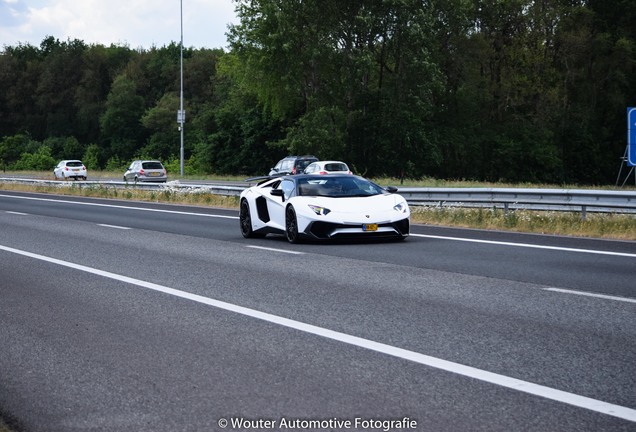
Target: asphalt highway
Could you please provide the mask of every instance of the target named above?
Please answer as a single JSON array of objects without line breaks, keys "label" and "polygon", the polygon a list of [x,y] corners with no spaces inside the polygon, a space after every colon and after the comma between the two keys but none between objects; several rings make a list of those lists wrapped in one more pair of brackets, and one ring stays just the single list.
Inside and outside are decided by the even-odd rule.
[{"label": "asphalt highway", "polygon": [[416,226],[407,241],[392,243],[318,244],[289,245],[281,235],[247,241],[240,234],[236,210],[230,210],[0,191],[0,417],[24,432],[89,431],[352,430],[381,431],[636,431],[636,243]]}]

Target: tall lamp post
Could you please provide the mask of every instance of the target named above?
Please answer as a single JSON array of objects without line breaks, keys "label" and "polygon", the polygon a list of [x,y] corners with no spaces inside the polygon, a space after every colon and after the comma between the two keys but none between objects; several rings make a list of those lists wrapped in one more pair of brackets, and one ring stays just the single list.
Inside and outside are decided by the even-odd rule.
[{"label": "tall lamp post", "polygon": [[183,5],[183,1],[181,0],[180,5],[180,25],[181,31],[180,54],[180,108],[178,112],[177,119],[178,124],[179,122],[180,140],[180,174],[183,178],[184,172],[184,133],[185,113],[183,103]]}]

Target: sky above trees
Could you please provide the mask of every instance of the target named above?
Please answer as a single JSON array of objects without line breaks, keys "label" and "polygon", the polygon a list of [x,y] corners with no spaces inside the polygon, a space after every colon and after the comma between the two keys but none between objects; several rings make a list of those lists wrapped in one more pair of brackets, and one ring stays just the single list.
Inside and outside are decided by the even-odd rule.
[{"label": "sky above trees", "polygon": [[[36,46],[47,36],[53,36],[63,41],[69,39],[78,39],[90,44],[125,44],[134,49],[166,45],[173,41],[180,41],[180,0],[144,0],[140,1],[120,0],[0,0],[0,44],[14,46],[20,43],[29,43]],[[227,45],[225,33],[228,25],[237,21],[232,0],[182,0],[183,14],[184,46],[199,48],[221,48]]]}]

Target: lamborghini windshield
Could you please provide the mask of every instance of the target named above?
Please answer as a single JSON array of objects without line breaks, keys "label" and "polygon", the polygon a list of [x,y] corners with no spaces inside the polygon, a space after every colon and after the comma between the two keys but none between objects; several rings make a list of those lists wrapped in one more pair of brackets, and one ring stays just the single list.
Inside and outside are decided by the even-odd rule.
[{"label": "lamborghini windshield", "polygon": [[298,179],[298,195],[303,196],[344,197],[363,197],[377,195],[386,193],[381,187],[363,178],[349,175],[327,175],[318,177],[310,177]]}]

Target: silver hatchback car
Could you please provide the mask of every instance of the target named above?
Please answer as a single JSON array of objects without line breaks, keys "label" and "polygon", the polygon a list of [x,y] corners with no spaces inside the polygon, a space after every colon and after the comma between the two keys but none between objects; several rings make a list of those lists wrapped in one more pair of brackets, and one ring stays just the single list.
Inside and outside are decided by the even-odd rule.
[{"label": "silver hatchback car", "polygon": [[167,171],[161,162],[157,160],[136,160],[131,163],[124,175],[123,179],[125,182],[132,181],[135,183],[140,182],[167,182]]}]

